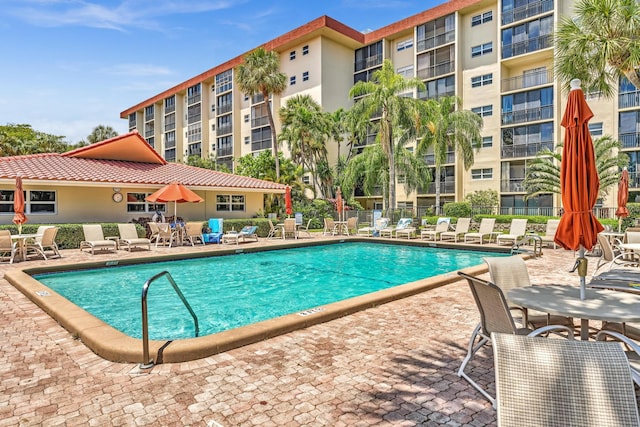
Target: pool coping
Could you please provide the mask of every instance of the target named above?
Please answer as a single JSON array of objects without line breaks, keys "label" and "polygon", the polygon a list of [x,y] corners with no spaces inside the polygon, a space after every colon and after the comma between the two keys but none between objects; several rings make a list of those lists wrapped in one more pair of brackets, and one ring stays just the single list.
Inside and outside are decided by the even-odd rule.
[{"label": "pool coping", "polygon": [[[49,266],[20,268],[6,272],[4,278],[54,319],[74,337],[79,339],[96,354],[109,361],[121,363],[144,363],[142,340],[130,337],[97,318],[33,278],[32,274],[77,269],[83,269],[203,257],[220,256],[308,246],[324,245],[358,241],[433,247],[504,253],[506,248],[490,247],[482,245],[468,246],[429,243],[425,242],[382,239],[349,238],[332,241],[312,242],[245,248],[234,247],[218,251],[214,254],[210,251],[199,251],[187,253],[157,255],[128,259],[65,263]],[[360,311],[440,287],[461,280],[455,272],[450,272],[310,309],[300,312],[286,315],[210,335],[174,341],[149,340],[149,353],[155,364],[184,362],[199,359],[329,321]],[[484,274],[488,271],[485,263],[460,270],[472,275]]]}]

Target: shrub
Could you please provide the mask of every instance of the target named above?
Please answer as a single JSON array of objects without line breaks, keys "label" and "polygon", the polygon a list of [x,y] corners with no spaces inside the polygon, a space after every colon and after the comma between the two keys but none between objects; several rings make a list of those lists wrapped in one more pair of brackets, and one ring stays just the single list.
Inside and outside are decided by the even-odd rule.
[{"label": "shrub", "polygon": [[452,202],[450,203],[444,203],[443,210],[444,216],[451,217],[471,217],[471,202]]}]

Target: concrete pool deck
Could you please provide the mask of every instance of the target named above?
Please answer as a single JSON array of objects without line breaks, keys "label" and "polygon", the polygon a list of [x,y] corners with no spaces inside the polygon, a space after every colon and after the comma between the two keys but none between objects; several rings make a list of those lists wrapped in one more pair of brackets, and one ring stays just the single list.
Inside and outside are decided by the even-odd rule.
[{"label": "concrete pool deck", "polygon": [[[137,363],[113,363],[99,357],[5,280],[0,281],[0,335],[0,426],[71,425],[316,426],[338,426],[495,425],[495,412],[476,390],[455,375],[479,315],[466,284],[461,281],[263,341],[190,362],[160,364],[149,370],[139,370]],[[577,276],[567,273],[574,260],[573,253],[545,248],[543,257],[526,261],[534,283],[578,281]],[[0,266],[1,273],[17,268],[148,256],[149,252],[119,252],[115,255],[91,255],[68,249],[61,260],[32,261]],[[479,383],[494,387],[491,351],[481,351],[474,361],[473,371]],[[157,255],[194,252],[192,247],[153,250]],[[260,239],[259,243],[244,243],[241,248],[282,242]],[[589,258],[589,272],[595,267],[595,258]],[[230,249],[223,246],[208,247],[212,250]],[[314,240],[335,238],[315,235]]]}]

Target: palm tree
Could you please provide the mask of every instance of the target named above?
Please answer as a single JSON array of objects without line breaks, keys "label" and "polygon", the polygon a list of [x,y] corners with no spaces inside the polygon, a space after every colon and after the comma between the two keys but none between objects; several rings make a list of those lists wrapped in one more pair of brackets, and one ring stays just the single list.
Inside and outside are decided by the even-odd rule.
[{"label": "palm tree", "polygon": [[118,134],[111,126],[99,125],[92,130],[91,134],[87,136],[87,140],[89,144],[93,144],[99,142],[118,136]]},{"label": "palm tree", "polygon": [[441,169],[443,164],[447,162],[447,152],[455,151],[458,157],[462,159],[463,167],[467,170],[474,164],[474,147],[479,148],[483,123],[482,119],[479,115],[468,110],[461,110],[461,99],[455,96],[427,100],[422,105],[421,126],[416,130],[423,135],[418,144],[417,155],[425,155],[429,150],[433,151],[435,167],[435,196],[436,214],[439,213],[440,198]]},{"label": "palm tree", "polygon": [[611,97],[615,92],[620,77],[624,75],[635,87],[640,89],[640,77],[638,68],[640,64],[640,3],[636,0],[580,0],[575,5],[574,18],[566,17],[562,19],[555,36],[556,54],[555,62],[556,74],[567,89],[572,78],[580,78],[587,91],[599,91],[606,97]]},{"label": "palm tree", "polygon": [[287,142],[293,161],[301,165],[305,170],[310,172],[312,176],[314,187],[320,189],[321,194],[326,198],[326,194],[319,180],[321,169],[326,176],[325,165],[328,165],[326,141],[330,129],[327,117],[322,111],[321,106],[309,95],[296,95],[288,100],[285,106],[281,107],[280,112],[282,127],[279,140]]},{"label": "palm tree", "polygon": [[275,166],[276,178],[280,178],[280,165],[278,153],[278,142],[270,101],[272,95],[280,95],[286,88],[286,75],[279,71],[280,64],[278,54],[273,51],[267,51],[261,47],[246,56],[243,63],[236,67],[236,83],[240,91],[249,96],[253,96],[257,94],[262,95],[268,118],[271,131],[272,147],[273,156],[275,160]]},{"label": "palm tree", "polygon": [[415,89],[424,90],[424,83],[416,78],[406,79],[401,75],[395,72],[392,62],[388,59],[383,62],[382,67],[374,72],[370,81],[359,81],[351,89],[349,95],[354,98],[362,97],[355,104],[352,110],[356,115],[370,119],[376,119],[378,131],[378,139],[383,153],[386,158],[388,167],[386,171],[388,178],[382,180],[388,188],[383,199],[383,208],[396,208],[396,193],[395,189],[396,173],[395,147],[397,140],[404,130],[415,125],[415,112],[420,101],[412,97],[403,96]]},{"label": "palm tree", "polygon": [[[536,158],[529,163],[523,184],[526,192],[525,200],[546,193],[560,194],[560,169],[562,144],[558,144],[558,151],[553,151],[546,148],[537,153]],[[610,136],[604,136],[593,140],[597,170],[600,181],[599,197],[604,197],[609,193],[610,189],[618,184],[619,176],[619,170],[628,165],[629,161],[627,154],[618,151],[622,144]],[[612,153],[616,151],[616,156]]]}]

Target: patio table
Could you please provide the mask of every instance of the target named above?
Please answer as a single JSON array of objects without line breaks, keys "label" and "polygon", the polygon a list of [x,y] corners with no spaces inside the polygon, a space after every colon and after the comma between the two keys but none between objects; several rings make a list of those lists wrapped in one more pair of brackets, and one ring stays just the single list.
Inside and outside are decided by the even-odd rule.
[{"label": "patio table", "polygon": [[27,262],[26,240],[30,238],[34,238],[39,235],[35,234],[15,234],[11,235],[12,240],[16,241],[17,243],[18,252],[22,255],[22,260]]},{"label": "patio table", "polygon": [[581,340],[589,340],[589,320],[597,320],[622,323],[629,322],[640,322],[640,295],[632,293],[601,289],[586,289],[586,299],[580,300],[580,287],[563,285],[545,285],[516,288],[508,291],[508,299],[518,305],[548,313],[580,319],[581,323]]}]

